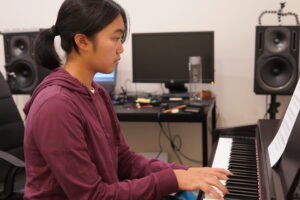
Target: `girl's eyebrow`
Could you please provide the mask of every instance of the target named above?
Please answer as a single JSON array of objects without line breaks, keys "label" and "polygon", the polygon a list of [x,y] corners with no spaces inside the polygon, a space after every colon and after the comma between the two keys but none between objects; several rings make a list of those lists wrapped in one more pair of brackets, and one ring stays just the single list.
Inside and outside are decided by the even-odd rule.
[{"label": "girl's eyebrow", "polygon": [[124,34],[124,30],[120,28],[116,30],[115,29],[114,33],[119,33]]}]

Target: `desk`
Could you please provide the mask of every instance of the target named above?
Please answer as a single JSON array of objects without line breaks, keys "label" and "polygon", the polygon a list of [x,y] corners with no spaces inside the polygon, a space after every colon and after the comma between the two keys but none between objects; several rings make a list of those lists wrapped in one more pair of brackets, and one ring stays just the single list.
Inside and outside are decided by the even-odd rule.
[{"label": "desk", "polygon": [[[128,104],[122,105],[115,105],[115,109],[117,114],[120,121],[135,122],[198,122],[202,123],[202,148],[203,162],[203,166],[207,166],[208,158],[208,119],[211,115],[211,122],[212,130],[216,129],[216,104],[215,99],[206,99],[208,100],[203,100],[204,108],[201,112],[197,113],[193,113],[181,111],[178,113],[162,113],[160,107],[144,108],[138,109],[133,107]],[[214,138],[211,139],[214,141]]]}]

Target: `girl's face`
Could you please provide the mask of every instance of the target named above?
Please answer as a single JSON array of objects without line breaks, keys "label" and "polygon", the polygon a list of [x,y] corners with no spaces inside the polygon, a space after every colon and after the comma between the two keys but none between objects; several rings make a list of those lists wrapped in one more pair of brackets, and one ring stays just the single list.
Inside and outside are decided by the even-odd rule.
[{"label": "girl's face", "polygon": [[95,35],[93,39],[89,48],[89,53],[87,57],[89,65],[93,71],[97,72],[106,73],[111,73],[121,58],[120,55],[124,50],[122,44],[122,39],[125,29],[123,19],[120,14],[113,22],[108,25],[103,29],[97,33]]}]

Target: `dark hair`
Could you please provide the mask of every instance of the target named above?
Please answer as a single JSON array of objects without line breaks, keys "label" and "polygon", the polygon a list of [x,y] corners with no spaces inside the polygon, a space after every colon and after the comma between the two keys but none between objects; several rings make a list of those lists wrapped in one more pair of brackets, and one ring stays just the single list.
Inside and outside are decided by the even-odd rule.
[{"label": "dark hair", "polygon": [[74,40],[74,36],[79,33],[83,34],[92,39],[94,35],[112,22],[117,16],[121,15],[123,19],[125,27],[125,31],[122,40],[124,42],[126,38],[127,30],[127,18],[124,10],[122,7],[112,0],[65,0],[58,13],[56,24],[48,29],[41,30],[35,41],[35,61],[42,66],[52,70],[60,66],[61,65],[61,61],[54,47],[54,39],[56,35],[60,35],[61,39],[61,48],[68,54],[74,48],[78,53],[78,48]]}]

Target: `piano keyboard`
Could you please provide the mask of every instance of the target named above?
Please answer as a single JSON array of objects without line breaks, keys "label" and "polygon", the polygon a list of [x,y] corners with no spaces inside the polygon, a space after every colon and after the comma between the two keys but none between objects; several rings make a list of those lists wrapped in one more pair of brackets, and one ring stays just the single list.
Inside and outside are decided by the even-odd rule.
[{"label": "piano keyboard", "polygon": [[[223,197],[226,200],[246,200],[255,200],[259,199],[258,181],[257,162],[256,150],[256,146],[254,138],[238,137],[230,138],[220,137],[218,143],[215,154],[212,166],[214,168],[222,168],[230,170],[234,174],[226,181],[221,180],[222,184],[226,186],[229,191],[229,194],[222,195],[221,191],[215,188]],[[206,194],[204,200],[211,200],[215,199],[215,197]]]}]

